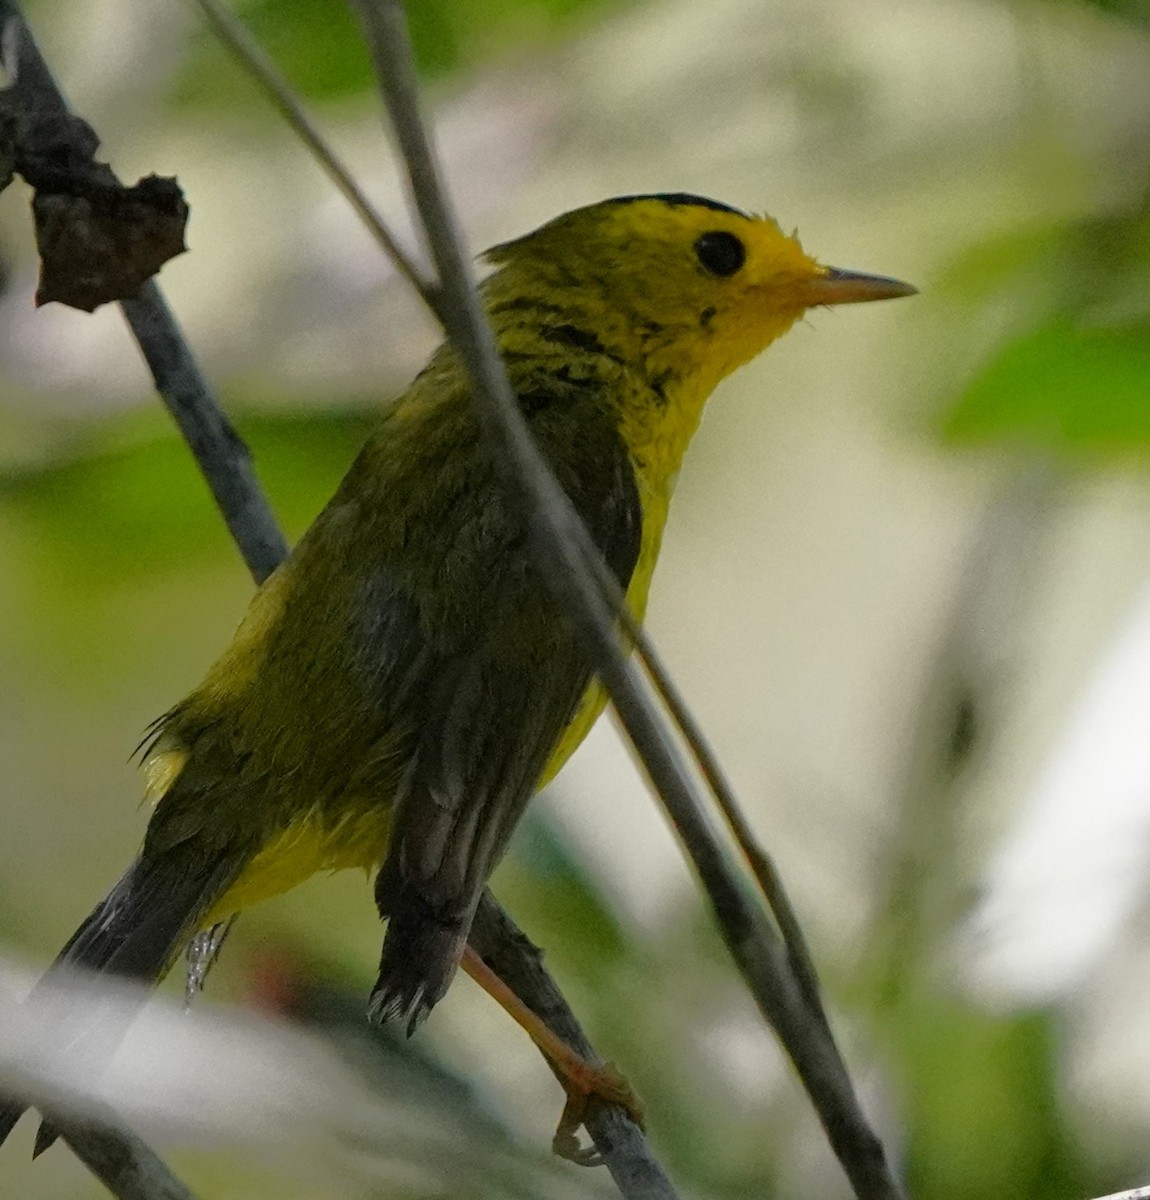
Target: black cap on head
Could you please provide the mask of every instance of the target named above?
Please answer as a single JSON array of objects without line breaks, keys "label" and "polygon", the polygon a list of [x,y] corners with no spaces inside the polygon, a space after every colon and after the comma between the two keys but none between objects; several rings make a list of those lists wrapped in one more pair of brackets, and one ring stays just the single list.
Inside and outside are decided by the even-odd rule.
[{"label": "black cap on head", "polygon": [[605,203],[622,205],[639,201],[654,200],[660,201],[670,206],[691,206],[743,216],[749,215],[736,208],[704,197],[686,193],[653,193],[630,195],[612,198]]}]

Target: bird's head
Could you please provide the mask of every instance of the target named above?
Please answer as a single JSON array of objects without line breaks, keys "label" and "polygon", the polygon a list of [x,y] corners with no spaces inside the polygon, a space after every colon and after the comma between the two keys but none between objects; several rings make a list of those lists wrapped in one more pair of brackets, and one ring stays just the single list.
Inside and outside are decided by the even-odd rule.
[{"label": "bird's head", "polygon": [[665,372],[706,391],[781,335],[810,307],[906,296],[916,289],[897,280],[828,268],[818,263],[770,217],[752,215],[707,199],[683,193],[616,198],[569,212],[521,238],[494,248],[487,257],[500,268],[488,285],[489,305],[508,295],[561,309],[619,356],[654,373]]}]

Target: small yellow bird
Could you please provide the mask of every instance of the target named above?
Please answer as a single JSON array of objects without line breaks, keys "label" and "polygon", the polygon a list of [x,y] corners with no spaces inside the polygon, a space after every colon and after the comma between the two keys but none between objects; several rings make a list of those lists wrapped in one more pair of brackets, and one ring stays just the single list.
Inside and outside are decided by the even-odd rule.
[{"label": "small yellow bird", "polygon": [[[194,934],[321,871],[352,867],[376,870],[375,896],[388,927],[370,1010],[376,1019],[403,1018],[413,1030],[444,994],[459,964],[479,897],[530,797],[559,771],[606,703],[579,638],[532,563],[522,518],[507,496],[472,408],[466,376],[454,348],[444,343],[405,393],[389,407],[336,493],[281,567],[260,587],[233,641],[198,688],[161,718],[144,760],[153,811],[139,856],[67,944],[57,962],[151,982],[161,978]],[[720,380],[783,334],[808,308],[910,295],[909,284],[822,267],[772,221],[690,194],[626,196],[573,211],[487,254],[495,269],[482,285],[483,301],[525,421],[623,589],[632,615],[642,619],[675,479],[706,400]],[[23,1111],[22,1102],[0,1104],[0,1142]]]}]

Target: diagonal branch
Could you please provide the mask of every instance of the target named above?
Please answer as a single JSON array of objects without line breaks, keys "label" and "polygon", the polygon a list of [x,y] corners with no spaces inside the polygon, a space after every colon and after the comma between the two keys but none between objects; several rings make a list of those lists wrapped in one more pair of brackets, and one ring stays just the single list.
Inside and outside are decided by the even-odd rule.
[{"label": "diagonal branch", "polygon": [[[121,304],[154,377],[158,391],[192,450],[233,537],[257,580],[262,580],[286,554],[286,544],[267,505],[260,494],[246,447],[222,412],[157,287],[148,282],[138,298]],[[15,0],[0,0],[0,54],[8,83],[2,92],[5,110],[32,116],[11,134],[28,139],[50,135],[49,116],[68,116],[70,111],[37,46]]]},{"label": "diagonal branch", "polygon": [[305,145],[350,204],[385,254],[435,315],[442,320],[436,287],[402,249],[380,214],[328,142],[318,130],[299,99],[243,23],[232,13],[215,0],[197,0],[198,5],[222,42],[228,47],[257,82],[280,114]]},{"label": "diagonal branch", "polygon": [[227,526],[257,585],[263,581],[288,554],[287,544],[261,490],[247,448],[216,400],[157,284],[149,280],[137,298],[121,301],[121,308],[148,367],[162,401],[176,423],[212,493]]},{"label": "diagonal branch", "polygon": [[671,733],[651,700],[634,665],[620,647],[616,626],[619,609],[606,598],[590,565],[599,557],[586,531],[533,442],[521,416],[478,297],[459,231],[420,117],[419,88],[401,0],[352,0],[371,50],[381,92],[409,176],[413,197],[429,242],[439,278],[446,329],[468,373],[478,417],[513,496],[524,508],[537,566],[580,631],[623,724],[704,885],[723,937],[758,1005],[777,1032],[815,1104],[827,1134],[860,1200],[893,1200],[902,1195],[886,1163],[882,1145],[869,1126],[819,1006],[810,1004],[806,984],[792,972],[785,945],[709,824],[706,810]]},{"label": "diagonal branch", "polygon": [[195,1200],[194,1194],[170,1170],[149,1147],[136,1136],[127,1132],[74,1121],[61,1121],[54,1113],[53,1123],[74,1153],[118,1200]]}]

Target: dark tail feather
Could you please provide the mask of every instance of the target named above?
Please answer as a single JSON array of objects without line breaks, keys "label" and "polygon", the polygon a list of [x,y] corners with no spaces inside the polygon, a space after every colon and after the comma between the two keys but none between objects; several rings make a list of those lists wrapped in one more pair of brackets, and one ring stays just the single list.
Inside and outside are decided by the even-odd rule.
[{"label": "dark tail feather", "polygon": [[474,903],[461,913],[457,905],[449,909],[435,908],[413,888],[400,888],[397,895],[389,895],[377,882],[377,897],[381,897],[381,910],[388,919],[378,978],[369,1000],[368,1017],[379,1024],[395,1019],[404,1022],[409,1036],[415,1031],[446,992],[456,971],[465,946],[474,910]]},{"label": "dark tail feather", "polygon": [[[67,970],[77,969],[109,974],[145,983],[157,983],[167,972],[182,948],[242,868],[243,861],[217,858],[214,863],[198,862],[193,850],[185,843],[150,861],[138,857],[74,934],[33,992],[52,983]],[[29,1105],[21,1100],[0,1098],[0,1146]],[[52,1143],[42,1134],[37,1143],[38,1153]]]}]

